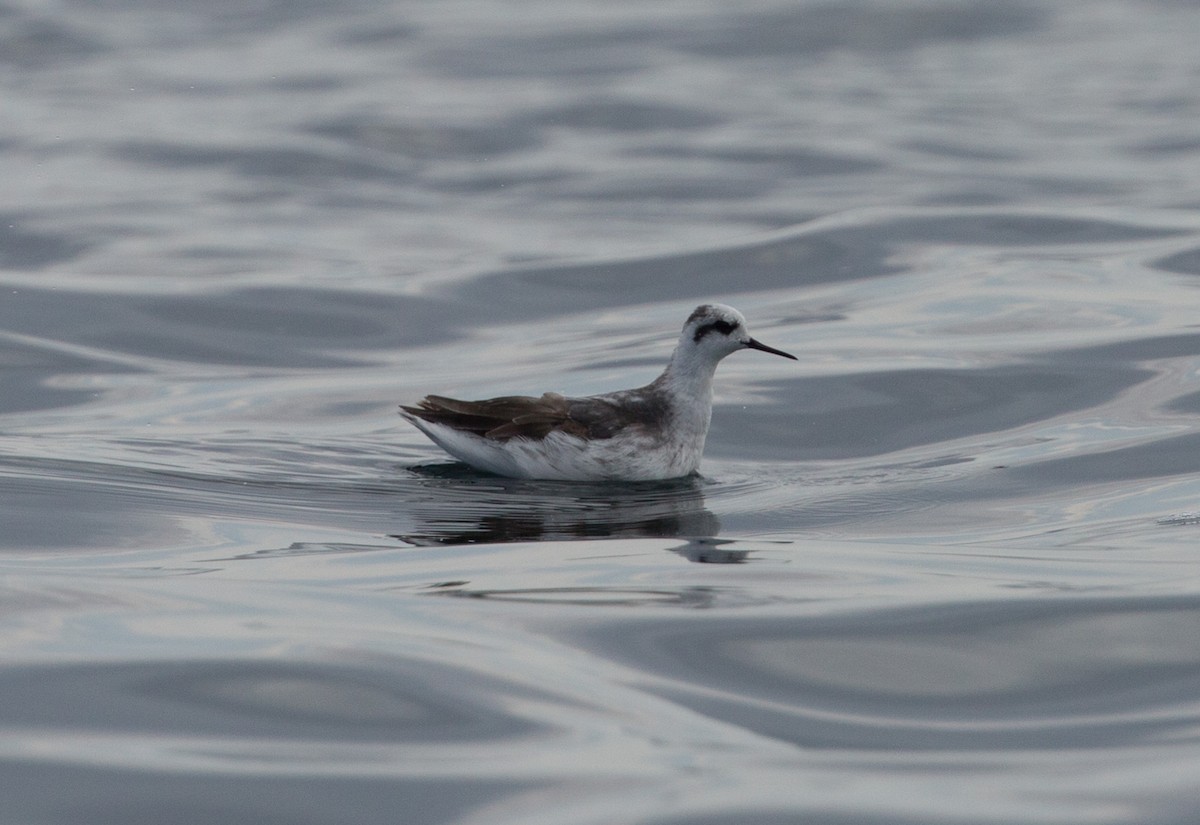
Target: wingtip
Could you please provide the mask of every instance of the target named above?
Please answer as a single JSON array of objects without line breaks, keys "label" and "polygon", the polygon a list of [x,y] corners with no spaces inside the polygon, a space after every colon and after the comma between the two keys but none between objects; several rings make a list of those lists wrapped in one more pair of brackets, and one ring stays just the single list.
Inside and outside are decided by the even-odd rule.
[{"label": "wingtip", "polygon": [[430,413],[439,411],[447,408],[445,402],[453,402],[453,399],[443,397],[434,395],[429,395],[424,397],[414,404],[400,404],[399,407],[401,415],[423,418]]}]

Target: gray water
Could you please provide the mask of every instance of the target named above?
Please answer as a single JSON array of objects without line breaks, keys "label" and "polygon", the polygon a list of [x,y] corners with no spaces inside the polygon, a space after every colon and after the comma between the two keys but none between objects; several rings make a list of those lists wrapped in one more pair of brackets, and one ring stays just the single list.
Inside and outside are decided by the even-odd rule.
[{"label": "gray water", "polygon": [[[1200,4],[1189,2],[536,2],[2,0],[0,17],[0,823],[655,823],[1195,823],[1200,803]],[[574,485],[500,480],[452,463],[394,413],[420,396],[603,391],[645,383],[660,369],[689,310],[711,299],[737,305],[762,341],[800,355],[799,364],[746,352],[724,361],[702,475],[661,485]]]}]

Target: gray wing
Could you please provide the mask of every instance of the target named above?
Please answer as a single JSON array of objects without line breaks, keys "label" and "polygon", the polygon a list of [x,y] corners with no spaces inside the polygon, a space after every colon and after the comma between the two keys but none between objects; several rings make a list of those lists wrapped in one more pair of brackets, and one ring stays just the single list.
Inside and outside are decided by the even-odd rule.
[{"label": "gray wing", "polygon": [[575,435],[586,436],[586,428],[571,420],[568,399],[553,393],[547,393],[539,398],[524,396],[509,396],[477,401],[467,401],[433,395],[427,396],[415,406],[401,406],[401,410],[409,416],[464,432],[498,440],[520,437],[542,439],[552,431],[559,430]]},{"label": "gray wing", "polygon": [[427,396],[415,406],[401,406],[402,411],[410,416],[472,434],[501,441],[513,438],[541,439],[556,431],[586,439],[608,439],[629,427],[661,426],[666,416],[666,405],[645,388],[606,395],[577,398],[568,398],[555,393],[546,393],[540,397],[510,396],[477,401],[466,401],[433,395]]},{"label": "gray wing", "polygon": [[576,399],[568,399],[570,418],[587,428],[589,437],[595,439],[611,438],[627,428],[636,428],[648,431],[657,431],[665,428],[670,412],[665,397],[652,391],[652,386],[638,389]]}]

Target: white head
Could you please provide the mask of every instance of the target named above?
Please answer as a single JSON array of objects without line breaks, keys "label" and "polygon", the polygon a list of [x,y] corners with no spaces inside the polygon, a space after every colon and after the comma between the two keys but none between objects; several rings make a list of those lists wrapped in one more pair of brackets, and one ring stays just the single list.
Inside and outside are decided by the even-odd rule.
[{"label": "white head", "polygon": [[795,360],[795,356],[762,344],[750,336],[746,327],[746,320],[740,312],[730,306],[719,304],[706,304],[696,308],[686,321],[677,346],[676,357],[695,362],[705,362],[714,365],[726,356],[740,349],[755,349]]}]

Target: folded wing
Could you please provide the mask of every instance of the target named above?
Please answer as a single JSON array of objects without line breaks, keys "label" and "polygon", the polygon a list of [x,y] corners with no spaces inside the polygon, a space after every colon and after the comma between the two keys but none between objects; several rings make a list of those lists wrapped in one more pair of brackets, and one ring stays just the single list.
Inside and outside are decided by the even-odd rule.
[{"label": "folded wing", "polygon": [[543,439],[552,432],[557,431],[583,438],[589,437],[589,427],[571,417],[571,401],[558,393],[545,393],[540,398],[528,396],[509,396],[477,401],[466,401],[435,395],[427,396],[415,406],[401,406],[404,412],[416,418],[479,436],[502,441],[514,438]]}]

